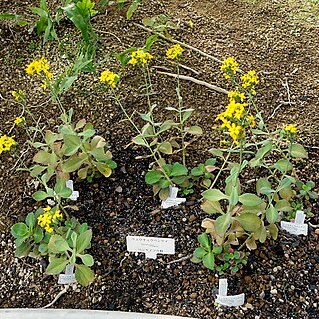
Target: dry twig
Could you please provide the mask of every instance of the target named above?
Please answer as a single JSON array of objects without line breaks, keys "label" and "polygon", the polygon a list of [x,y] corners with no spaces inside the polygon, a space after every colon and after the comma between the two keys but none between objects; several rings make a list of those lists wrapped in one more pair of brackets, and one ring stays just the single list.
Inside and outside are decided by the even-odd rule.
[{"label": "dry twig", "polygon": [[56,296],[51,303],[48,304],[41,308],[43,309],[51,307],[61,296],[67,292],[69,286],[67,284]]},{"label": "dry twig", "polygon": [[[228,91],[224,89],[206,82],[204,81],[199,80],[189,76],[179,75],[179,78],[183,80],[187,80],[195,83],[201,85],[205,86],[211,89],[221,93],[228,94]],[[156,71],[160,74],[162,74],[170,76],[176,78],[178,77],[178,74],[170,73],[166,72]]]}]

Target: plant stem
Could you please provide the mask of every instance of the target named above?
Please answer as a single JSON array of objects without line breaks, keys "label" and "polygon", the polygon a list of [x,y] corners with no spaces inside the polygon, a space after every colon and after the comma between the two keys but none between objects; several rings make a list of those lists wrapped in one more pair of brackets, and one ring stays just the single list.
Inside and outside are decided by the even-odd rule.
[{"label": "plant stem", "polygon": [[178,101],[179,118],[180,124],[181,139],[182,147],[182,161],[184,166],[186,166],[186,151],[185,142],[184,137],[185,139],[184,130],[184,125],[182,115],[182,98],[180,94],[180,71],[179,62],[177,62],[177,89],[176,89]]},{"label": "plant stem", "polygon": [[113,88],[111,88],[112,93],[116,102],[120,107],[122,111],[128,120],[134,128],[143,139],[143,143],[144,142],[146,147],[149,149],[151,156],[153,156],[153,157],[157,164],[161,169],[165,177],[170,183],[172,185],[174,184],[169,177],[161,164],[161,160],[163,159],[158,151],[156,151],[154,152],[152,148],[148,142],[142,135],[141,131],[140,130],[133,121],[126,111],[124,107],[120,101],[118,97]]},{"label": "plant stem", "polygon": [[[210,189],[212,189],[217,181],[221,173],[224,169],[225,166],[228,162],[231,152],[228,152],[227,156],[226,157],[225,159],[224,157],[224,161],[222,165],[215,178],[210,187]],[[233,147],[234,143],[232,143],[231,148]]]}]

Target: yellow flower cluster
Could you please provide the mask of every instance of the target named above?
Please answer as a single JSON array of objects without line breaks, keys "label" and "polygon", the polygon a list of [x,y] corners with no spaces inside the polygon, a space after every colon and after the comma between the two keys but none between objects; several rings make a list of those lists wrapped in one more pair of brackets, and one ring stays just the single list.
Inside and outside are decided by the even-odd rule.
[{"label": "yellow flower cluster", "polygon": [[252,127],[256,126],[256,122],[253,115],[248,114],[247,109],[248,103],[242,103],[246,98],[244,93],[240,92],[238,89],[232,90],[234,91],[229,91],[228,95],[229,99],[229,103],[226,107],[225,111],[217,115],[216,120],[222,121],[221,128],[228,130],[229,135],[233,139],[234,143],[238,145],[240,143],[239,141],[245,137],[245,130],[248,126]]},{"label": "yellow flower cluster", "polygon": [[45,229],[46,232],[51,233],[52,233],[54,229],[53,230],[52,224],[58,220],[62,220],[64,218],[63,217],[62,213],[58,210],[52,211],[51,207],[47,206],[47,207],[43,209],[43,211],[44,213],[39,216],[38,215],[37,222],[38,220],[38,225],[44,229]]},{"label": "yellow flower cluster", "polygon": [[168,59],[173,59],[171,60],[178,59],[181,57],[184,50],[178,43],[167,50],[166,55]]},{"label": "yellow flower cluster", "polygon": [[11,91],[12,96],[16,99],[15,100],[19,102],[20,101],[22,101],[26,99],[26,94],[23,90],[19,90],[17,91]]},{"label": "yellow flower cluster", "polygon": [[295,124],[290,124],[284,127],[284,130],[286,133],[295,134],[297,133],[297,128]]},{"label": "yellow flower cluster", "polygon": [[15,124],[18,125],[19,125],[24,122],[24,118],[18,117],[16,117],[16,119],[14,121]]},{"label": "yellow flower cluster", "polygon": [[104,82],[110,86],[110,87],[115,88],[120,78],[119,77],[116,73],[113,72],[108,69],[104,71],[103,71],[100,76],[100,81],[103,82]]},{"label": "yellow flower cluster", "polygon": [[246,98],[245,94],[241,92],[237,89],[233,90],[232,90],[228,92],[228,96],[230,100],[234,100],[236,102],[243,102]]},{"label": "yellow flower cluster", "polygon": [[36,74],[39,75],[43,75],[47,78],[50,79],[54,76],[53,75],[50,71],[50,66],[47,60],[48,59],[42,58],[41,59],[37,59],[28,64],[25,70],[28,75],[32,75]]},{"label": "yellow flower cluster", "polygon": [[242,87],[251,91],[249,92],[254,95],[256,94],[256,92],[254,88],[255,85],[259,83],[258,77],[255,70],[250,70],[252,71],[249,71],[241,77],[242,83]]},{"label": "yellow flower cluster", "polygon": [[149,60],[153,58],[153,56],[149,53],[141,49],[139,49],[131,53],[130,58],[131,59],[127,62],[130,64],[134,65],[138,64],[144,66],[148,63]]},{"label": "yellow flower cluster", "polygon": [[10,137],[6,135],[2,135],[4,136],[0,136],[0,154],[5,151],[10,151],[11,147],[15,145],[17,143],[14,140],[14,136]]},{"label": "yellow flower cluster", "polygon": [[238,64],[233,57],[230,56],[223,60],[222,64],[220,69],[224,72],[224,76],[226,79],[230,79],[232,77],[238,72],[239,68],[238,69]]}]

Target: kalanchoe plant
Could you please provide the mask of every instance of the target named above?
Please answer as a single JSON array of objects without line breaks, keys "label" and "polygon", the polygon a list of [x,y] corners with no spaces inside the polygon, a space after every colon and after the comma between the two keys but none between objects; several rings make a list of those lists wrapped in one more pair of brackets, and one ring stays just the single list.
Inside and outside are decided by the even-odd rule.
[{"label": "kalanchoe plant", "polygon": [[29,213],[26,218],[25,222],[20,222],[12,225],[11,232],[15,239],[16,251],[15,253],[17,257],[21,257],[30,256],[36,258],[48,256],[49,263],[46,269],[46,273],[54,275],[58,274],[64,271],[65,267],[70,264],[75,266],[75,277],[78,282],[86,287],[94,278],[94,273],[90,268],[94,262],[93,257],[85,252],[90,246],[92,236],[92,232],[86,223],[80,224],[75,218],[67,219],[63,224],[63,216],[57,206],[52,208],[48,206],[45,208],[40,208],[34,213]]},{"label": "kalanchoe plant", "polygon": [[[160,199],[165,200],[169,195],[169,186],[180,186],[186,195],[192,192],[193,183],[190,179],[192,176],[189,172],[186,162],[186,149],[198,136],[202,134],[202,129],[196,125],[188,125],[188,121],[195,109],[183,107],[180,91],[179,72],[179,61],[182,55],[183,50],[178,44],[167,50],[167,57],[176,61],[178,72],[176,93],[177,93],[177,107],[166,107],[165,109],[171,112],[171,118],[160,122],[155,120],[157,104],[151,102],[150,98],[152,87],[151,79],[148,65],[153,56],[147,51],[157,38],[151,37],[146,40],[145,47],[140,49],[133,48],[124,52],[117,56],[122,65],[131,65],[136,66],[141,69],[144,75],[148,112],[139,114],[141,118],[145,123],[141,128],[133,121],[133,117],[128,114],[119,97],[116,92],[116,88],[120,78],[116,73],[106,70],[101,73],[100,81],[105,83],[109,89],[116,102],[123,112],[127,119],[138,134],[132,140],[133,144],[144,147],[148,152],[144,155],[138,157],[141,158],[154,158],[149,171],[145,176],[145,180],[147,184],[153,185],[154,194],[159,194]],[[211,177],[208,171],[202,170],[199,174],[199,167],[193,171],[197,180],[200,175],[206,175],[204,183],[208,184],[208,179]],[[181,163],[175,162],[168,157],[181,154]]]},{"label": "kalanchoe plant", "polygon": [[[259,81],[255,71],[250,71],[237,79],[238,63],[232,58],[227,58],[221,68],[224,72],[227,79],[231,79],[236,88],[228,93],[230,101],[225,110],[217,116],[216,121],[221,121],[221,129],[232,139],[229,149],[214,149],[210,150],[213,155],[221,158],[223,162],[208,190],[204,191],[202,209],[216,218],[205,219],[201,225],[206,229],[205,233],[211,236],[211,247],[220,246],[224,254],[217,257],[227,262],[230,256],[236,264],[236,259],[241,260],[242,255],[227,255],[236,250],[239,254],[244,247],[252,250],[257,248],[257,242],[264,243],[268,237],[277,238],[278,230],[276,224],[283,215],[292,211],[291,200],[294,195],[294,188],[298,184],[296,175],[294,171],[293,160],[307,158],[308,154],[302,145],[295,142],[297,129],[295,125],[288,125],[281,129],[269,132],[254,102],[255,86]],[[250,192],[241,183],[243,172],[250,174],[258,169],[264,175],[260,178],[255,180],[255,187],[249,186]],[[219,176],[223,176],[225,180],[225,185],[223,189],[214,188]],[[217,264],[209,269],[216,269]],[[257,111],[256,118],[252,113]],[[231,268],[233,272],[238,268]],[[258,121],[258,129],[255,128]]]},{"label": "kalanchoe plant", "polygon": [[[78,178],[91,181],[95,177],[103,176],[108,177],[111,175],[112,171],[117,165],[112,159],[112,154],[107,148],[106,140],[103,137],[96,135],[92,124],[88,123],[84,120],[81,120],[74,125],[72,123],[72,118],[73,110],[71,109],[68,113],[61,116],[62,124],[58,129],[57,133],[47,130],[44,136],[44,142],[30,143],[39,150],[35,155],[33,160],[36,164],[29,169],[31,176],[39,179],[46,188],[46,192],[40,191],[35,193],[33,197],[37,200],[42,200],[47,197],[58,195],[63,198],[68,198],[70,195],[69,189],[65,187],[65,182],[70,178],[70,173],[77,173]],[[53,189],[47,186],[52,177],[56,177],[56,183]]]}]

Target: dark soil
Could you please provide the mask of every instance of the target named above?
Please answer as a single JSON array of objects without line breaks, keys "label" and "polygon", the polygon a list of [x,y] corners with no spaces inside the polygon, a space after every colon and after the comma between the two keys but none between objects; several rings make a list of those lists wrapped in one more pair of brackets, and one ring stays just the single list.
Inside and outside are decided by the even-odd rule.
[{"label": "dark soil", "polygon": [[[194,1],[190,0],[148,0],[142,5],[130,21],[114,6],[93,18],[93,25],[100,37],[97,61],[106,60],[97,69],[98,74],[83,74],[79,81],[63,98],[64,105],[75,108],[76,119],[85,118],[93,123],[99,134],[108,140],[118,167],[109,179],[97,179],[92,183],[75,183],[75,189],[80,191],[76,216],[91,226],[94,234],[91,252],[96,262],[93,268],[97,279],[88,287],[73,286],[52,306],[58,308],[82,308],[169,314],[200,318],[307,318],[312,319],[319,318],[319,243],[315,228],[310,227],[308,236],[293,236],[281,231],[277,242],[267,241],[250,255],[248,265],[235,275],[229,277],[229,294],[245,293],[247,302],[244,306],[231,309],[214,305],[218,279],[211,271],[189,261],[170,262],[190,255],[197,245],[196,236],[202,232],[201,221],[207,216],[200,208],[200,190],[189,196],[185,205],[174,209],[162,210],[158,198],[153,198],[152,189],[144,183],[144,174],[148,171],[149,160],[137,160],[136,156],[144,155],[143,150],[126,146],[134,134],[114,102],[99,89],[98,73],[105,67],[119,69],[113,58],[108,58],[111,51],[120,52],[131,46],[141,46],[148,35],[132,22],[141,23],[142,18],[165,13],[181,26],[170,33],[176,38],[220,59],[229,55],[235,56],[244,70],[254,69],[259,71],[258,104],[268,125],[273,128],[289,123],[296,123],[300,132],[299,137],[309,151],[309,159],[298,163],[298,175],[303,181],[312,180],[318,185],[319,155],[318,150],[319,114],[318,102],[319,74],[318,27],[314,22],[304,21],[283,1],[262,0],[253,6],[249,1],[211,0]],[[74,55],[78,34],[70,23],[63,20],[58,30],[61,44],[50,42],[42,46],[38,36],[7,21],[0,21],[0,134],[14,134],[19,144],[17,154],[0,154],[0,228],[1,232],[0,271],[0,307],[44,307],[62,290],[55,277],[43,275],[45,265],[30,258],[15,259],[10,227],[35,208],[36,204],[31,195],[35,189],[29,175],[16,171],[20,155],[27,165],[31,163],[32,151],[26,143],[27,137],[22,129],[12,129],[12,122],[21,112],[21,107],[13,101],[10,91],[21,89],[27,92],[30,104],[43,129],[52,128],[59,123],[57,107],[25,76],[24,67],[35,57],[46,56],[57,72],[69,63],[65,56]],[[220,137],[211,129],[216,115],[225,106],[226,98],[221,94],[190,82],[182,82],[182,94],[185,105],[196,109],[193,121],[204,129],[204,135],[189,151],[189,159],[194,165],[210,157],[206,149],[218,145]],[[125,239],[127,235],[171,237],[176,239],[176,256],[160,255],[157,260],[146,260],[143,254],[127,254]],[[155,58],[151,66],[156,94],[152,97],[161,110],[176,103],[174,80],[157,74],[155,66],[165,66],[174,73],[174,68],[163,57],[169,43],[157,42],[152,53]],[[182,69],[182,73],[225,88],[229,84],[222,78],[218,63],[187,49],[183,63],[200,73],[196,76],[190,71]],[[138,89],[142,82],[139,72],[131,71],[121,82],[124,102],[129,112],[145,110],[145,97],[141,96]],[[38,5],[37,0],[15,1],[0,0],[1,11],[30,15],[30,7]],[[313,206],[314,217],[306,221],[314,225],[319,225],[317,201]],[[165,113],[159,110],[158,118],[163,117]]]}]

